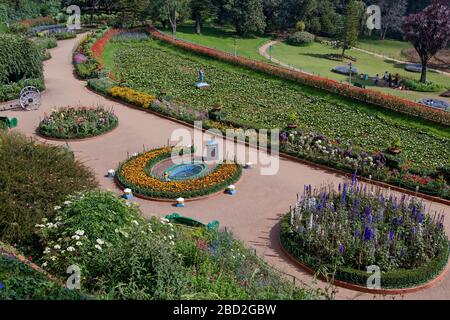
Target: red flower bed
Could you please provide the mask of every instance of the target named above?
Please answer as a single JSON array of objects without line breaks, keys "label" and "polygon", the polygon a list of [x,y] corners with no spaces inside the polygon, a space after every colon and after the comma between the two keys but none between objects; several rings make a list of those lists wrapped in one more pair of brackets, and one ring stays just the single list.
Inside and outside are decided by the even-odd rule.
[{"label": "red flower bed", "polygon": [[105,47],[114,36],[124,31],[117,29],[110,29],[104,34],[102,38],[101,38],[95,42],[91,49],[93,55],[99,62],[102,67],[103,65],[102,55]]},{"label": "red flower bed", "polygon": [[36,17],[38,18],[30,19],[25,19],[20,21],[21,24],[29,28],[30,28],[43,25],[52,25],[56,23],[56,20],[51,17]]},{"label": "red flower bed", "polygon": [[154,38],[167,42],[182,48],[196,53],[255,70],[298,82],[302,84],[354,99],[408,115],[422,118],[443,125],[450,126],[450,113],[422,105],[415,102],[404,99],[391,95],[372,90],[364,89],[342,83],[332,80],[295,71],[246,58],[232,55],[221,51],[175,39],[159,32],[157,29],[152,27],[148,30]]}]

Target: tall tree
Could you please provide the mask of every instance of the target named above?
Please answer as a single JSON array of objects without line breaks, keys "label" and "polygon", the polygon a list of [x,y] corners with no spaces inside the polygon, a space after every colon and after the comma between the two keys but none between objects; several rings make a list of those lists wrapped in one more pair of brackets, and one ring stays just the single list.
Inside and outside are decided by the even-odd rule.
[{"label": "tall tree", "polygon": [[341,34],[341,45],[343,50],[341,55],[344,56],[346,50],[352,46],[356,45],[358,40],[360,19],[359,17],[360,11],[360,4],[355,0],[349,0],[345,12],[344,25],[344,29]]},{"label": "tall tree", "polygon": [[123,26],[132,26],[136,24],[139,24],[145,21],[146,15],[147,10],[150,3],[150,0],[119,0],[117,3],[117,7],[119,15],[118,16],[118,22]]},{"label": "tall tree", "polygon": [[219,12],[218,18],[221,23],[230,23],[234,25],[238,35],[247,35],[249,34],[263,32],[266,25],[263,7],[262,0],[216,0]]},{"label": "tall tree", "polygon": [[170,24],[172,31],[172,33],[175,37],[177,30],[178,21],[182,21],[186,14],[189,10],[189,0],[162,0],[162,8],[163,12],[166,16]]},{"label": "tall tree", "polygon": [[427,76],[427,67],[430,60],[436,55],[438,51],[446,47],[450,37],[450,7],[445,3],[449,0],[434,0],[431,5],[427,7],[421,12],[416,14],[412,14],[404,18],[402,29],[406,39],[412,43],[420,58],[422,66],[422,69],[420,81],[426,84]]},{"label": "tall tree", "polygon": [[196,33],[199,34],[201,33],[201,28],[203,19],[205,19],[205,17],[211,16],[214,10],[214,8],[211,0],[191,0],[189,5],[190,7],[191,13],[196,25]]},{"label": "tall tree", "polygon": [[384,40],[388,32],[395,32],[401,30],[402,23],[402,19],[406,12],[407,8],[407,0],[379,0],[374,3],[379,6],[381,10],[381,16],[382,20],[380,34],[381,39]]}]

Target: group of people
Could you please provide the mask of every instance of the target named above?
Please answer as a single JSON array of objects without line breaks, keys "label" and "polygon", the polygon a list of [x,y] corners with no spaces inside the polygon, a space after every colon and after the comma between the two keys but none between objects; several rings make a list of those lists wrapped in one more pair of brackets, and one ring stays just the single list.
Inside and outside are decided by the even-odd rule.
[{"label": "group of people", "polygon": [[387,71],[386,71],[381,80],[379,74],[376,75],[374,79],[374,83],[376,86],[380,84],[380,81],[383,81],[384,85],[388,85],[391,88],[397,88],[401,90],[403,89],[401,82],[400,76],[398,73],[394,76],[390,73]]}]

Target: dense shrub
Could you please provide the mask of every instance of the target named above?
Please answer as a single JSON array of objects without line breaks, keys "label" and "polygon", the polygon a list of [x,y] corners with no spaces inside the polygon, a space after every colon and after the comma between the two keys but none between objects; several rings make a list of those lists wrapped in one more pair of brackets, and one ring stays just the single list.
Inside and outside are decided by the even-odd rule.
[{"label": "dense shrub", "polygon": [[0,253],[0,300],[84,300],[88,298],[78,291],[66,289],[62,285],[50,280],[45,276],[12,256]]},{"label": "dense shrub", "polygon": [[38,131],[41,135],[53,138],[64,139],[80,139],[99,135],[109,131],[117,127],[118,123],[118,119],[112,110],[106,110],[102,107],[82,107],[78,108],[68,107],[53,111],[50,115],[45,117],[39,124]]},{"label": "dense shrub", "polygon": [[442,86],[438,84],[431,82],[423,83],[417,80],[411,79],[404,79],[400,82],[408,89],[413,91],[426,92],[438,92],[442,90]]},{"label": "dense shrub", "polygon": [[83,289],[87,289],[96,296],[107,299],[304,299],[320,297],[318,292],[296,288],[284,280],[228,233],[224,232],[210,231],[200,228],[186,228],[170,224],[168,220],[155,218],[145,221],[140,216],[138,208],[110,193],[90,192],[71,197],[61,206],[55,219],[50,225],[38,225],[38,232],[46,246],[41,261],[44,269],[64,277],[68,265],[77,264],[81,269],[81,284]]},{"label": "dense shrub", "polygon": [[289,44],[299,46],[303,46],[311,44],[314,42],[315,37],[313,34],[306,32],[302,31],[304,32],[296,32],[292,35],[288,36],[287,41]]},{"label": "dense shrub", "polygon": [[74,32],[68,31],[70,32],[59,32],[54,34],[54,36],[57,40],[61,40],[72,39],[76,37],[76,33]]},{"label": "dense shrub", "polygon": [[108,78],[101,78],[99,79],[89,79],[88,82],[88,86],[94,90],[98,92],[107,95],[111,94],[110,93],[112,88],[117,85],[110,79]]},{"label": "dense shrub", "polygon": [[92,59],[84,63],[80,63],[75,65],[75,69],[78,76],[82,79],[90,79],[98,77],[99,71],[97,61],[96,61]]},{"label": "dense shrub", "polygon": [[[72,153],[65,148],[39,144],[19,134],[11,133],[0,133],[0,239],[11,244],[17,244],[22,247],[36,245],[33,238],[35,224],[40,223],[43,218],[50,218],[54,216],[54,207],[59,204],[71,193],[92,188],[97,186],[93,173],[78,161],[74,160]],[[23,249],[32,251],[33,247]]]},{"label": "dense shrub", "polygon": [[38,48],[30,40],[25,37],[8,34],[0,34],[0,84],[7,84],[11,82],[17,82],[24,79],[42,78],[43,74],[41,56]]}]

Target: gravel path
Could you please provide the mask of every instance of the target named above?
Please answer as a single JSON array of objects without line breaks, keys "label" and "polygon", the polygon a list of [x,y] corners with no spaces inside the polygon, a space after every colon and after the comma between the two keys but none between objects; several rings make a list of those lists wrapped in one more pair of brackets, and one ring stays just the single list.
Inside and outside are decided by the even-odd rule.
[{"label": "gravel path", "polygon": [[[271,265],[309,284],[313,279],[286,258],[280,250],[278,235],[280,217],[289,210],[289,206],[296,200],[296,193],[302,191],[305,184],[318,185],[342,182],[342,177],[332,173],[285,159],[280,159],[278,175],[269,176],[259,175],[259,165],[251,170],[245,170],[242,179],[237,185],[237,193],[234,197],[223,194],[207,199],[187,203],[186,208],[175,208],[169,203],[149,201],[136,199],[140,204],[143,214],[148,217],[155,215],[162,216],[175,212],[206,222],[219,219],[222,227],[226,227],[253,249]],[[175,129],[193,130],[175,122],[108,100],[88,90],[84,82],[74,78],[71,60],[71,52],[77,40],[73,39],[59,42],[59,46],[51,51],[53,58],[44,64],[45,76],[47,88],[42,97],[43,104],[39,110],[30,112],[16,111],[2,112],[2,115],[18,117],[19,123],[18,130],[41,141],[45,140],[36,136],[35,130],[45,113],[50,113],[53,107],[84,105],[113,107],[119,118],[119,127],[107,135],[85,141],[69,143],[77,157],[93,169],[103,189],[121,192],[110,179],[105,178],[108,169],[117,167],[118,163],[126,159],[127,155],[148,148],[166,145]],[[450,276],[447,276],[442,283],[428,290],[405,296],[412,299],[450,299]],[[358,298],[371,299],[384,297],[364,294],[340,288],[337,297],[352,299]],[[436,203],[427,203],[435,210],[445,209],[448,216],[450,208]],[[446,231],[450,235],[450,220],[446,219]],[[53,144],[65,143],[47,141]],[[254,149],[246,151],[255,154]],[[323,283],[317,284],[323,288]],[[397,295],[396,299],[403,298]]]}]

